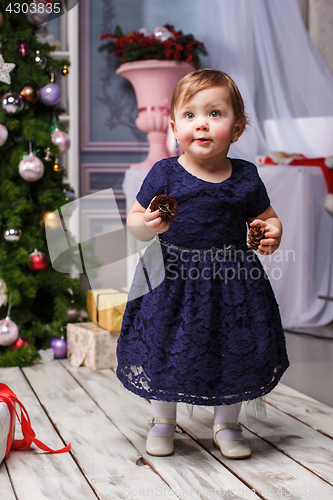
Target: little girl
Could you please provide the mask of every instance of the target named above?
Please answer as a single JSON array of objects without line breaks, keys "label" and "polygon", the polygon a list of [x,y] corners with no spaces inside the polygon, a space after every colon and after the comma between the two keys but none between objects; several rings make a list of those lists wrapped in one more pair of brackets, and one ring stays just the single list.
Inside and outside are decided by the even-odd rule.
[{"label": "little girl", "polygon": [[[241,159],[232,159],[227,156],[230,144],[238,140],[247,124],[243,100],[237,87],[229,76],[217,70],[203,69],[186,75],[175,87],[171,103],[171,127],[184,153],[178,157],[167,158],[157,162],[147,174],[127,219],[128,226],[143,241],[151,240],[153,230],[158,236],[145,252],[155,254],[154,245],[158,244],[163,254],[165,276],[159,286],[146,288],[147,293],[129,295],[117,349],[118,361],[117,375],[127,389],[151,401],[153,417],[146,445],[147,453],[157,456],[171,455],[174,450],[173,437],[176,424],[176,402],[214,406],[213,440],[223,455],[232,458],[245,458],[251,456],[251,449],[243,438],[237,421],[242,401],[255,399],[268,393],[274,388],[289,365],[278,307],[269,281],[257,256],[246,244],[247,223],[251,227],[259,223],[265,227],[265,239],[261,240],[258,252],[263,255],[273,253],[280,245],[282,226],[270,203],[266,190],[253,164]],[[177,200],[179,214],[170,222],[162,220],[160,210],[150,211],[150,202],[159,194],[168,194]],[[149,280],[144,257],[139,263],[131,290],[139,285],[140,278]]]}]

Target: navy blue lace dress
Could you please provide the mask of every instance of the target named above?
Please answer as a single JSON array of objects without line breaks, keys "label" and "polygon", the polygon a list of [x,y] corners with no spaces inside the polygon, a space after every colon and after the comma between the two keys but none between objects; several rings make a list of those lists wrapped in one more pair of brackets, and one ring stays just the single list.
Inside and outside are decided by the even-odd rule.
[{"label": "navy blue lace dress", "polygon": [[[256,254],[246,246],[246,218],[259,216],[271,205],[266,190],[258,174],[256,166],[244,160],[232,159],[232,175],[220,184],[202,180],[189,173],[181,166],[176,157],[158,161],[148,173],[137,196],[139,203],[146,208],[154,196],[167,193],[177,200],[179,210],[169,229],[153,241],[138,264],[127,303],[117,350],[118,363],[117,376],[127,389],[145,398],[210,406],[235,403],[263,396],[274,388],[289,365],[278,307],[270,283]],[[158,258],[162,255],[163,275],[161,280],[161,265]]]}]

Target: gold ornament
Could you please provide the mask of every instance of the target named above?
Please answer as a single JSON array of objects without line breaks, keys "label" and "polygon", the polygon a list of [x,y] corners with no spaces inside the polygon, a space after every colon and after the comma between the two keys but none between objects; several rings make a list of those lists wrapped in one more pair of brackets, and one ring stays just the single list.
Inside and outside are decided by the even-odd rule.
[{"label": "gold ornament", "polygon": [[20,95],[25,101],[33,104],[37,102],[39,95],[39,91],[34,85],[28,84],[24,86],[23,86],[20,92]]},{"label": "gold ornament", "polygon": [[49,229],[53,230],[57,229],[59,226],[59,219],[55,213],[50,211],[43,211],[40,217],[39,221],[41,226],[45,228],[46,220],[47,218],[47,224]]},{"label": "gold ornament", "polygon": [[56,157],[55,162],[53,166],[53,170],[56,172],[60,172],[62,170],[62,166],[59,163],[58,157]]},{"label": "gold ornament", "polygon": [[64,67],[62,71],[63,76],[66,76],[64,77],[68,76],[69,72],[68,70],[68,66],[66,65],[64,65]]}]

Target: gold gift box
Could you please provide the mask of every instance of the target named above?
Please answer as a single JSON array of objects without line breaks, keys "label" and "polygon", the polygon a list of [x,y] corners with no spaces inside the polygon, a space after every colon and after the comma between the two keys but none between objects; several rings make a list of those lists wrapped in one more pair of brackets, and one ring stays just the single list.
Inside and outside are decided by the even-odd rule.
[{"label": "gold gift box", "polygon": [[99,289],[89,290],[87,293],[87,308],[88,318],[93,322],[110,332],[120,332],[128,295],[129,288],[122,288],[121,290],[111,289]]},{"label": "gold gift box", "polygon": [[119,333],[112,333],[91,322],[83,323],[69,323],[67,326],[67,357],[73,367],[85,366],[93,370],[98,370],[117,367],[116,349]]}]

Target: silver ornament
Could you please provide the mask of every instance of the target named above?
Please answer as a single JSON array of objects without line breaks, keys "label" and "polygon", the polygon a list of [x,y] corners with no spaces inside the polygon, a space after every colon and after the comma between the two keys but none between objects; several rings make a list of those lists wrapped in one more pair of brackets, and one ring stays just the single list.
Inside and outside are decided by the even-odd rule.
[{"label": "silver ornament", "polygon": [[20,239],[21,235],[21,230],[19,229],[6,229],[4,232],[4,237],[6,240],[7,241],[17,241]]},{"label": "silver ornament", "polygon": [[45,4],[40,4],[44,7],[43,9],[39,9],[40,2],[34,0],[30,5],[28,11],[27,10],[26,16],[29,22],[30,23],[35,26],[43,26],[49,21],[50,17],[50,12],[46,8]]},{"label": "silver ornament", "polygon": [[8,113],[13,115],[17,114],[23,109],[24,105],[24,101],[20,95],[14,92],[7,92],[2,98],[2,108]]},{"label": "silver ornament", "polygon": [[67,311],[68,316],[67,319],[68,322],[72,322],[76,321],[79,317],[80,315],[80,311],[76,309],[72,308],[67,309]]},{"label": "silver ornament", "polygon": [[154,29],[153,33],[156,39],[162,42],[174,37],[174,34],[168,30],[168,29],[163,26],[159,26]]},{"label": "silver ornament", "polygon": [[25,155],[19,164],[19,173],[23,179],[29,182],[34,182],[39,180],[43,176],[44,172],[44,166],[42,161],[31,153],[29,155]]},{"label": "silver ornament", "polygon": [[43,56],[40,55],[40,51],[38,49],[36,52],[35,62],[39,65],[44,69],[46,66],[47,62],[47,58]]},{"label": "silver ornament", "polygon": [[19,333],[17,325],[11,320],[9,316],[6,317],[6,318],[0,321],[0,345],[5,346],[9,346],[13,344],[17,339],[19,335]]}]

